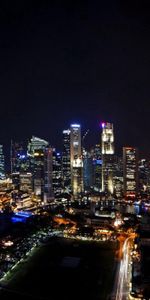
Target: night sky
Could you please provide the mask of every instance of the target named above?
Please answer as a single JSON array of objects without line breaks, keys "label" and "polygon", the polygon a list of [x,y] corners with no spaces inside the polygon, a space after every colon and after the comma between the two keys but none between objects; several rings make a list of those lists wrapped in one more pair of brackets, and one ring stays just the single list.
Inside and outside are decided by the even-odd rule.
[{"label": "night sky", "polygon": [[139,146],[141,156],[150,156],[150,17],[148,6],[149,1],[138,0],[122,1],[43,1],[19,1],[12,1],[6,0],[0,3],[0,143],[4,145],[4,150],[8,153],[11,138],[15,140],[23,140],[30,138],[32,134],[49,140],[51,145],[56,145],[59,149],[61,145],[61,132],[68,127],[71,122],[80,122],[84,131],[90,129],[86,142],[88,146],[99,142],[100,136],[99,122],[104,121],[114,122],[116,151],[120,153],[123,145]]}]

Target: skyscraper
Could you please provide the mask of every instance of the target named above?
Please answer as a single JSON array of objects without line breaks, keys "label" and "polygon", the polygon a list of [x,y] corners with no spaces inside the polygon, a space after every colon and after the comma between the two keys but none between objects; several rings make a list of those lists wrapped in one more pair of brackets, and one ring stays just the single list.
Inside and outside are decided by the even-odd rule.
[{"label": "skyscraper", "polygon": [[38,137],[32,136],[32,137],[29,143],[28,144],[28,154],[30,155],[34,154],[35,151],[40,149],[41,150],[45,150],[46,146],[47,148],[49,144],[48,141],[45,140]]},{"label": "skyscraper", "polygon": [[75,197],[83,191],[83,163],[82,159],[81,140],[81,128],[79,124],[72,124],[70,127],[70,152],[71,170],[71,182],[73,194]]},{"label": "skyscraper", "polygon": [[114,165],[114,174],[113,179],[114,189],[114,193],[116,197],[121,198],[123,197],[123,159],[124,158],[115,156]]},{"label": "skyscraper", "polygon": [[137,148],[131,147],[123,147],[123,171],[124,189],[124,193],[125,197],[133,197],[133,198],[137,195],[138,189],[138,152]]},{"label": "skyscraper", "polygon": [[113,194],[114,187],[113,186],[113,178],[114,160],[114,137],[113,124],[111,123],[102,123],[102,133],[101,138],[102,156],[102,191],[106,192],[108,194]]},{"label": "skyscraper", "polygon": [[53,152],[52,165],[52,183],[54,195],[59,195],[61,193],[62,189],[62,163],[61,165],[62,161],[61,154],[58,152],[57,152],[55,148],[53,148]]},{"label": "skyscraper", "polygon": [[45,183],[45,178],[46,178],[46,185],[48,181],[48,180],[47,176],[52,176],[52,174],[49,174],[45,177],[45,169],[47,173],[49,169],[51,168],[47,167],[46,163],[50,163],[48,158],[50,157],[46,155],[50,153],[46,151],[49,147],[49,143],[46,141],[37,137],[33,136],[31,139],[31,140],[28,145],[28,156],[30,157],[31,167],[31,171],[33,178],[33,188],[35,195],[39,196],[43,201],[44,197]]},{"label": "skyscraper", "polygon": [[[27,189],[31,191],[32,189],[32,177],[30,171],[30,159],[28,155],[27,154],[27,147],[25,143],[23,142],[17,142],[11,141],[11,174],[12,182],[16,190],[23,190]],[[30,172],[30,176],[25,175]],[[28,184],[26,184],[27,182],[28,180]],[[27,187],[28,185],[29,189]]]},{"label": "skyscraper", "polygon": [[63,131],[63,142],[62,159],[62,170],[63,186],[64,192],[66,192],[70,193],[71,191],[71,171],[70,154],[70,130],[68,129]]},{"label": "skyscraper", "polygon": [[83,180],[84,190],[85,192],[90,191],[93,186],[93,158],[91,154],[92,153],[90,153],[84,149],[83,150]]},{"label": "skyscraper", "polygon": [[54,195],[53,193],[52,178],[52,169],[53,153],[53,149],[50,147],[46,147],[44,151],[44,202],[48,202],[52,199]]},{"label": "skyscraper", "polygon": [[101,149],[100,144],[96,144],[94,148],[93,148],[91,152],[92,156],[93,160],[92,158],[93,168],[93,186],[95,191],[101,191],[102,187],[102,162]]},{"label": "skyscraper", "polygon": [[30,168],[30,164],[29,157],[27,155],[27,150],[26,145],[22,142],[17,142],[11,141],[11,173],[20,173],[29,172]]},{"label": "skyscraper", "polygon": [[5,163],[3,151],[3,145],[0,145],[0,179],[4,179],[5,177]]},{"label": "skyscraper", "polygon": [[144,193],[149,194],[150,192],[150,164],[149,160],[145,159],[140,159],[139,162],[138,170],[139,178],[138,177],[139,188],[140,192],[146,194]]}]

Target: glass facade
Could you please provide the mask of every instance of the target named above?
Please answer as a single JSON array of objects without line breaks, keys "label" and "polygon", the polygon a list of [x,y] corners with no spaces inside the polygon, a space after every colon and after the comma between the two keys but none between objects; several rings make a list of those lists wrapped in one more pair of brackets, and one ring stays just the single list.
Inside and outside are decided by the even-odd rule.
[{"label": "glass facade", "polygon": [[102,133],[101,137],[102,153],[102,191],[108,194],[113,194],[114,190],[113,178],[114,174],[114,137],[113,124],[111,123],[102,123]]},{"label": "glass facade", "polygon": [[0,145],[0,179],[4,179],[5,177],[5,163],[3,151],[3,145]]},{"label": "glass facade", "polygon": [[123,173],[124,179],[124,193],[126,197],[135,197],[138,191],[138,153],[137,148],[129,147],[124,147],[123,150],[123,165],[124,175]]},{"label": "glass facade", "polygon": [[71,182],[73,195],[75,196],[79,194],[83,191],[83,162],[82,158],[81,141],[81,128],[79,124],[72,124],[70,127],[70,150],[71,168]]}]

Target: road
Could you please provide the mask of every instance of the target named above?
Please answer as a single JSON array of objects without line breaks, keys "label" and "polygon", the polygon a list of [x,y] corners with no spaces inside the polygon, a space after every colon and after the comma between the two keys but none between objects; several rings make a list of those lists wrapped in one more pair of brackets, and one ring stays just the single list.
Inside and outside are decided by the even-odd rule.
[{"label": "road", "polygon": [[133,238],[132,237],[128,237],[124,242],[122,250],[122,257],[120,261],[119,263],[118,261],[118,266],[117,268],[115,282],[114,286],[114,290],[111,298],[117,300],[125,300],[129,299],[129,293],[130,285],[129,287],[131,276],[131,261],[130,252],[131,242]]}]

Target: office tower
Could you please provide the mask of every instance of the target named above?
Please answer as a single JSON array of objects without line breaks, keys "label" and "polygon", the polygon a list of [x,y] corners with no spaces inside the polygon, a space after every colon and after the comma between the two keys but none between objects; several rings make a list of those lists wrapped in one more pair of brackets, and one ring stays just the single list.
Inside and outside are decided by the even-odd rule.
[{"label": "office tower", "polygon": [[4,179],[5,177],[5,163],[3,151],[3,147],[4,146],[0,145],[0,179]]},{"label": "office tower", "polygon": [[29,172],[30,170],[30,161],[28,156],[27,155],[27,149],[26,145],[22,142],[15,142],[11,141],[11,173],[20,173]]},{"label": "office tower", "polygon": [[[23,183],[25,181],[23,178],[26,173],[30,173],[30,160],[27,154],[27,147],[25,143],[21,142],[17,142],[11,141],[11,173],[12,183],[15,189],[19,191],[20,190],[24,190]],[[25,183],[25,188],[26,190],[27,186]],[[27,189],[30,190],[30,189],[31,188]],[[32,181],[31,182],[32,184]]]},{"label": "office tower", "polygon": [[[42,200],[44,199],[44,195],[45,177],[45,168],[46,170],[45,161],[45,156],[47,153],[46,149],[49,148],[49,143],[46,141],[37,137],[33,136],[30,141],[28,145],[28,155],[30,159],[31,171],[33,178],[33,188],[35,195],[39,196],[41,199]],[[50,174],[49,174],[50,176],[52,175]]]},{"label": "office tower", "polygon": [[123,196],[123,159],[119,157],[115,156],[114,167],[113,185],[114,187],[114,193],[117,198],[122,198]]},{"label": "office tower", "polygon": [[123,171],[124,189],[124,194],[128,199],[128,197],[135,198],[137,194],[138,190],[138,152],[137,148],[131,147],[123,147]]},{"label": "office tower", "polygon": [[83,182],[84,190],[85,192],[90,191],[93,186],[93,159],[91,153],[87,151],[84,148],[83,150]]},{"label": "office tower", "polygon": [[32,137],[29,143],[28,144],[28,152],[29,156],[35,153],[37,149],[38,150],[45,150],[46,147],[48,147],[49,143],[43,139],[33,136]]},{"label": "office tower", "polygon": [[54,195],[59,195],[62,191],[62,161],[61,154],[58,152],[57,152],[55,148],[53,148],[53,152],[52,165],[52,183]]},{"label": "office tower", "polygon": [[70,151],[71,169],[71,182],[73,194],[75,196],[79,195],[83,190],[83,163],[82,159],[81,142],[81,128],[79,124],[72,124],[70,127]]},{"label": "office tower", "polygon": [[53,151],[51,147],[46,147],[46,149],[44,151],[44,202],[46,203],[52,200],[54,195],[53,193],[52,178],[52,169],[53,155]]},{"label": "office tower", "polygon": [[71,191],[71,171],[70,154],[70,130],[68,129],[63,131],[63,142],[62,159],[62,172],[63,184],[63,188],[64,192],[70,193]]},{"label": "office tower", "polygon": [[32,174],[30,173],[20,173],[19,176],[19,188],[17,188],[21,191],[29,193],[29,194],[32,193]]},{"label": "office tower", "polygon": [[99,193],[102,189],[102,159],[100,144],[96,144],[94,148],[92,149],[91,153],[93,161],[93,187],[95,191],[99,191]]},{"label": "office tower", "polygon": [[139,180],[139,189],[140,193],[144,194],[145,195],[149,195],[150,191],[150,162],[148,160],[144,159],[140,159],[139,162],[138,168]]},{"label": "office tower", "polygon": [[102,123],[102,133],[101,138],[102,156],[102,191],[103,191],[107,194],[113,194],[114,190],[113,181],[114,163],[114,135],[113,124],[111,123]]}]

